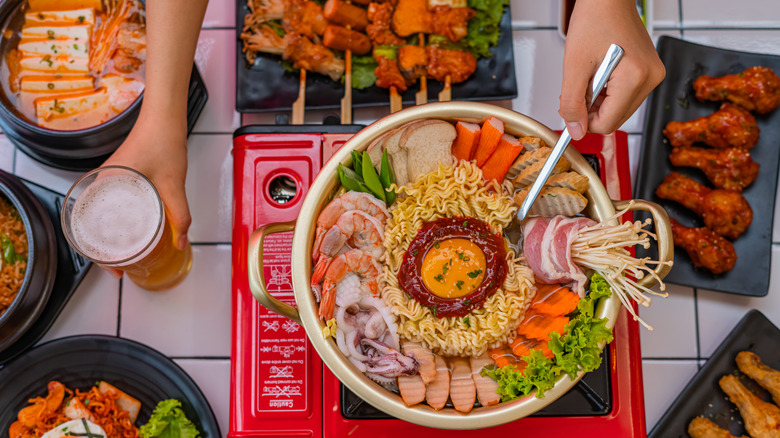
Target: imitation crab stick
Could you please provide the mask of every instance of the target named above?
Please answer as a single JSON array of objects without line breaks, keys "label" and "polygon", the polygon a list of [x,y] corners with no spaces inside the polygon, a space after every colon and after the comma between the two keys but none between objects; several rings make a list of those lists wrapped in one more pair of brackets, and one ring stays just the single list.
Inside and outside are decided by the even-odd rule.
[{"label": "imitation crab stick", "polygon": [[537,290],[536,298],[531,306],[530,311],[541,314],[553,316],[563,316],[572,312],[576,309],[580,299],[578,295],[567,288],[559,285],[540,285]]},{"label": "imitation crab stick", "polygon": [[517,329],[518,334],[530,339],[534,339],[546,341],[550,339],[550,333],[555,332],[563,335],[564,329],[569,320],[566,316],[554,316],[544,315],[533,312],[528,312],[525,318],[520,324]]},{"label": "imitation crab stick", "polygon": [[519,140],[512,135],[504,134],[495,150],[481,167],[483,174],[483,178],[486,180],[494,179],[500,183],[505,177],[510,168],[523,149],[523,147]]},{"label": "imitation crab stick", "polygon": [[477,124],[458,121],[456,125],[457,136],[454,142],[453,141],[451,152],[458,160],[470,161],[479,141],[481,128]]},{"label": "imitation crab stick", "polygon": [[543,355],[549,358],[554,358],[554,353],[549,348],[546,341],[542,341],[534,339],[529,339],[521,335],[512,342],[509,345],[513,353],[518,357],[522,357],[530,354],[532,350],[536,349],[541,350]]},{"label": "imitation crab stick", "polygon": [[478,145],[472,157],[476,161],[476,165],[481,168],[486,161],[496,149],[504,133],[504,122],[495,116],[490,116],[483,124]]},{"label": "imitation crab stick", "polygon": [[496,366],[502,368],[508,365],[517,363],[517,357],[513,353],[506,345],[493,348],[489,349],[488,353],[493,360]]}]

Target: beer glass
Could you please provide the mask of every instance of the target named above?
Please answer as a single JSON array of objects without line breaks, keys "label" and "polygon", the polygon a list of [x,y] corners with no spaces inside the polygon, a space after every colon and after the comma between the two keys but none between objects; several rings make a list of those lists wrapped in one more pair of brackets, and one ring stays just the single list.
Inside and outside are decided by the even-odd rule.
[{"label": "beer glass", "polygon": [[62,209],[61,220],[64,233],[70,245],[82,256],[96,263],[123,270],[131,280],[141,288],[155,291],[171,288],[183,280],[191,268],[192,252],[189,242],[184,250],[176,249],[171,227],[167,217],[164,204],[151,181],[138,171],[122,166],[107,166],[90,171],[78,180],[67,194]]}]

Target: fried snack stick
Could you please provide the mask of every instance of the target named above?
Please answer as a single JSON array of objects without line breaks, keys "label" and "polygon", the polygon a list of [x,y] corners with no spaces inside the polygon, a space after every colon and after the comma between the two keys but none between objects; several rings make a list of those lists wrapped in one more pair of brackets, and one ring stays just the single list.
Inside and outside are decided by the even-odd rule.
[{"label": "fried snack stick", "polygon": [[744,421],[746,430],[752,438],[776,438],[780,437],[780,408],[770,403],[765,402],[747,389],[739,380],[735,375],[726,375],[721,378],[719,382],[720,387],[728,396],[731,402],[737,406]]},{"label": "fried snack stick", "polygon": [[[711,421],[702,417],[696,417],[689,423],[688,430],[688,434],[693,438],[739,438],[734,436],[727,431],[721,428]],[[743,436],[741,438],[748,438]]]},{"label": "fried snack stick", "polygon": [[739,369],[764,388],[770,392],[775,403],[780,405],[780,372],[762,363],[760,356],[748,351],[744,351],[737,354],[736,361]]}]

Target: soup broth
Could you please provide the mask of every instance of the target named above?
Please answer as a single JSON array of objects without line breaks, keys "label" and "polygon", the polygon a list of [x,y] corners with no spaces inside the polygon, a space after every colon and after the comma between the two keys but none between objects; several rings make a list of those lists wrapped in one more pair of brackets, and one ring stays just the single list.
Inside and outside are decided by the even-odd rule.
[{"label": "soup broth", "polygon": [[24,118],[44,128],[69,131],[86,129],[109,121],[127,109],[143,93],[146,55],[145,12],[142,3],[136,0],[29,0],[22,3],[6,24],[2,44],[3,62],[2,66],[3,92],[12,105]]}]

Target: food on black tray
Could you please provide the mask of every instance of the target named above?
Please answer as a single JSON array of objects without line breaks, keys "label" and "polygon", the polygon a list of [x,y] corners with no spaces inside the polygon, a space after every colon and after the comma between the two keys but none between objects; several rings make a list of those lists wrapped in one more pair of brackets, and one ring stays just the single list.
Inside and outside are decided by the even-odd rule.
[{"label": "food on black tray", "polygon": [[0,198],[0,248],[2,252],[0,259],[0,317],[13,302],[22,286],[27,266],[28,242],[24,224],[17,210],[5,199]]},{"label": "food on black tray", "polygon": [[696,167],[703,171],[716,188],[740,191],[754,182],[758,175],[760,164],[755,162],[751,157],[749,150],[742,148],[714,149],[695,147],[678,147],[673,149],[669,157],[671,162],[674,166],[689,167]]},{"label": "food on black tray", "polygon": [[780,437],[780,408],[771,403],[765,402],[746,388],[735,375],[726,375],[721,378],[719,382],[720,387],[728,396],[730,401],[737,406],[744,421],[745,427],[749,435],[753,438],[775,438]]},{"label": "food on black tray", "polygon": [[674,244],[681,247],[687,251],[694,265],[698,267],[703,267],[711,271],[715,274],[723,273],[731,270],[735,266],[737,258],[733,245],[730,241],[715,233],[706,227],[695,228],[683,226],[673,218],[670,218],[673,236]]},{"label": "food on black tray", "polygon": [[31,0],[25,14],[22,29],[11,33],[11,49],[4,55],[9,75],[4,82],[10,99],[17,110],[32,122],[46,128],[61,130],[79,130],[102,124],[120,114],[132,104],[144,89],[144,80],[146,40],[143,4],[136,0],[120,0],[87,2],[74,0],[51,2]]},{"label": "food on black tray", "polygon": [[735,437],[726,430],[723,429],[708,419],[701,417],[696,417],[689,423],[688,430],[688,434],[693,438],[749,438],[747,437]]},{"label": "food on black tray", "polygon": [[758,383],[764,388],[770,392],[775,403],[780,405],[780,372],[764,364],[758,355],[749,351],[744,351],[737,354],[736,361],[740,371],[747,375]]},{"label": "food on black tray", "polygon": [[727,100],[739,105],[748,110],[762,114],[774,110],[780,103],[780,79],[769,67],[753,66],[738,74],[727,75],[719,77],[712,77],[705,75],[698,77],[693,85],[697,98],[701,100],[720,101]]},{"label": "food on black tray", "polygon": [[711,189],[682,174],[671,172],[657,188],[656,195],[661,198],[677,202],[701,216],[706,226],[718,234],[731,239],[737,238],[745,231],[752,221],[753,216],[751,207],[740,193],[731,190]]},{"label": "food on black tray", "polygon": [[719,110],[707,116],[701,117],[688,121],[675,121],[669,122],[663,132],[673,147],[690,146],[696,143],[703,143],[715,148],[741,147],[749,149],[757,144],[759,137],[759,129],[754,116],[748,111],[736,105],[728,103],[723,103]]},{"label": "food on black tray", "polygon": [[[318,215],[313,252],[312,290],[319,304],[319,316],[325,323],[323,335],[335,338],[336,346],[357,369],[384,387],[397,392],[408,406],[426,401],[434,409],[443,409],[449,397],[455,410],[469,413],[477,401],[486,407],[534,393],[541,398],[564,373],[572,377],[597,369],[601,362],[602,344],[613,339],[606,319],[596,317],[597,302],[615,292],[625,304],[633,300],[648,305],[647,290],[628,277],[655,276],[655,260],[633,258],[625,247],[648,244],[651,236],[642,228],[650,222],[631,222],[610,226],[625,210],[599,223],[587,217],[535,217],[524,224],[525,241],[512,244],[503,232],[512,225],[517,208],[512,195],[517,186],[506,175],[524,148],[541,148],[541,142],[527,137],[520,139],[504,132],[504,122],[491,116],[480,124],[428,119],[412,121],[375,139],[364,153],[353,152],[351,166],[339,165],[340,189]],[[588,182],[572,171],[557,183],[586,190]],[[522,246],[525,257],[518,257],[518,245]]]}]

